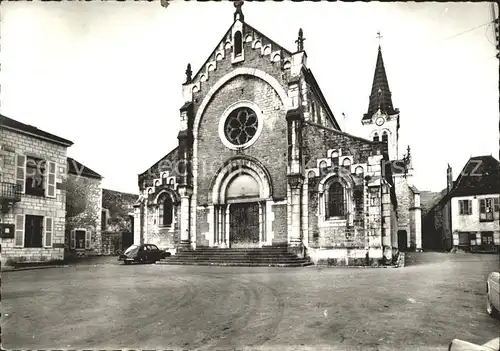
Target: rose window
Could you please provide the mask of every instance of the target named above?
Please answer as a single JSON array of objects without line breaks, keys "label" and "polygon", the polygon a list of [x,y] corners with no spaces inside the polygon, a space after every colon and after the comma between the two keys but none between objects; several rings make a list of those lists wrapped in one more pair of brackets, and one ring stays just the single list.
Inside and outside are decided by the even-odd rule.
[{"label": "rose window", "polygon": [[224,130],[225,135],[228,141],[235,145],[243,145],[247,143],[256,135],[258,127],[258,119],[256,113],[251,109],[247,107],[240,107],[231,112],[225,121]]}]

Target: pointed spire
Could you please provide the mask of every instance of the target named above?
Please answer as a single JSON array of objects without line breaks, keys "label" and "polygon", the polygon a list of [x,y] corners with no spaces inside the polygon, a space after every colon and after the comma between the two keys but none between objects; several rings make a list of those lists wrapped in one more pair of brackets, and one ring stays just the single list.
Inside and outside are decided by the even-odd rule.
[{"label": "pointed spire", "polygon": [[192,77],[192,72],[190,63],[188,63],[187,68],[185,72],[186,76],[186,84],[191,83]]},{"label": "pointed spire", "polygon": [[[380,109],[382,113],[385,113],[390,115],[397,113],[397,110],[393,108],[392,100],[387,77],[383,60],[381,48],[379,43],[378,51],[372,87],[371,94],[369,100],[369,105],[367,113],[364,115],[363,119],[371,119],[374,114]],[[381,39],[380,32],[378,33],[378,38]]]},{"label": "pointed spire", "polygon": [[242,11],[242,7],[244,3],[244,1],[242,0],[237,0],[233,2],[233,4],[236,9],[234,15],[234,21],[239,20],[242,22],[244,22],[244,16]]},{"label": "pointed spire", "polygon": [[304,50],[304,41],[306,40],[303,36],[303,32],[302,28],[300,28],[298,34],[298,38],[295,42],[297,45],[297,52],[305,51]]}]

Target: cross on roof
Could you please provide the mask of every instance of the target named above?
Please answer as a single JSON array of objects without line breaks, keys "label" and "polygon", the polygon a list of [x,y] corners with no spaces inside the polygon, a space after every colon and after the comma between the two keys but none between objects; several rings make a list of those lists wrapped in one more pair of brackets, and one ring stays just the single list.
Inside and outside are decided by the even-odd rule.
[{"label": "cross on roof", "polygon": [[235,20],[238,19],[242,21],[244,20],[244,17],[241,9],[244,3],[244,1],[242,0],[235,0],[237,1],[233,1],[233,4],[236,9],[235,13],[234,14]]},{"label": "cross on roof", "polygon": [[379,46],[380,48],[381,38],[383,38],[383,36],[382,36],[380,31],[378,31],[377,34],[377,38],[379,41]]}]

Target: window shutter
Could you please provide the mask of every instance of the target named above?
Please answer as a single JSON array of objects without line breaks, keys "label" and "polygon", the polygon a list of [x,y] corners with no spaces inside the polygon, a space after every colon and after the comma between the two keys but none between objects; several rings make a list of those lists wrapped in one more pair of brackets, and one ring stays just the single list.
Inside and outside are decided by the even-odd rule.
[{"label": "window shutter", "polygon": [[500,210],[500,198],[494,198],[494,212],[499,212]]},{"label": "window shutter", "polygon": [[85,247],[86,249],[90,249],[91,237],[91,231],[89,230],[88,229],[85,233]]},{"label": "window shutter", "polygon": [[467,202],[468,206],[468,214],[472,214],[472,201],[468,200]]},{"label": "window shutter", "polygon": [[70,248],[74,249],[76,246],[76,235],[75,230],[71,230],[70,235]]},{"label": "window shutter", "polygon": [[56,163],[48,160],[47,165],[47,173],[46,171],[47,177],[46,196],[48,197],[55,198],[56,196]]},{"label": "window shutter", "polygon": [[23,247],[24,245],[25,220],[24,215],[20,214],[22,215],[16,215],[15,239],[14,246],[19,247]]},{"label": "window shutter", "polygon": [[53,218],[51,217],[46,217],[45,220],[45,235],[44,246],[47,247],[52,247],[53,227]]},{"label": "window shutter", "polygon": [[25,187],[26,167],[26,156],[22,155],[17,155],[16,160],[16,184],[20,185],[21,189],[21,192],[24,193],[25,191]]}]

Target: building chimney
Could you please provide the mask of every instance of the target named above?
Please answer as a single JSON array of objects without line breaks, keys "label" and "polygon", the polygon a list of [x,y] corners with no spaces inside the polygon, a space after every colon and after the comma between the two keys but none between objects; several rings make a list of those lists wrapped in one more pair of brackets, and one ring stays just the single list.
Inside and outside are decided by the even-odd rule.
[{"label": "building chimney", "polygon": [[452,190],[453,186],[453,180],[452,169],[450,165],[448,163],[447,172],[447,192],[450,192]]}]

